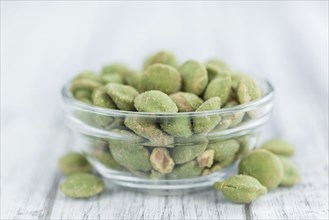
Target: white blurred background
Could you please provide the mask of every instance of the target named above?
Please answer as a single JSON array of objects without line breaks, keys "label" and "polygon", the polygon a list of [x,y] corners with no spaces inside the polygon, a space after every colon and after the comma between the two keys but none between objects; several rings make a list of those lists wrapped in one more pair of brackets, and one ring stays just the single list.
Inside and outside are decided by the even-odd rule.
[{"label": "white blurred background", "polygon": [[298,97],[299,92],[306,91],[312,94],[311,99],[316,99],[320,102],[313,102],[326,114],[328,107],[328,47],[328,2],[283,1],[259,2],[138,2],[88,2],[84,1],[60,2],[13,2],[1,2],[1,108],[4,121],[21,114],[23,118],[37,111],[40,117],[56,117],[60,112],[60,89],[63,83],[82,70],[90,70],[99,71],[104,64],[116,61],[122,61],[135,68],[140,68],[145,56],[161,49],[173,51],[181,61],[192,58],[202,61],[212,57],[218,57],[227,61],[234,69],[265,77],[271,80],[275,86],[279,98],[285,99],[295,106],[304,101],[302,97]]}]

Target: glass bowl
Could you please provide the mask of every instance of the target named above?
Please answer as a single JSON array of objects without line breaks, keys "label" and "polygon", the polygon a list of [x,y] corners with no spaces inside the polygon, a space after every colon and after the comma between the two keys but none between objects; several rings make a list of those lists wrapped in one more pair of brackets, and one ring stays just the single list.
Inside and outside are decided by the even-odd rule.
[{"label": "glass bowl", "polygon": [[[77,141],[81,150],[99,173],[113,183],[123,186],[137,189],[161,191],[180,190],[194,190],[209,186],[216,182],[236,173],[237,161],[251,149],[255,147],[259,135],[265,124],[269,121],[273,106],[274,90],[268,81],[256,78],[264,93],[263,98],[244,104],[219,110],[200,112],[178,113],[145,113],[106,109],[87,104],[75,99],[70,91],[70,82],[65,85],[62,90],[62,97],[66,120],[68,125],[78,137]],[[164,131],[164,124],[168,126],[173,125],[176,130],[175,134],[170,134]],[[186,127],[195,132],[189,133],[183,132]]]}]

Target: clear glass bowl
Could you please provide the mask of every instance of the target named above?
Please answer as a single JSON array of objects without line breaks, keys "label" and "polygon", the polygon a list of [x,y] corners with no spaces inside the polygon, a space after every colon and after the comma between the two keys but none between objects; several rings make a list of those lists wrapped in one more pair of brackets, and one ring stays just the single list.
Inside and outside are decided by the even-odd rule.
[{"label": "clear glass bowl", "polygon": [[[263,97],[257,100],[230,108],[224,108],[220,110],[184,113],[145,113],[106,109],[87,104],[75,99],[70,92],[70,82],[65,85],[62,90],[63,105],[68,126],[78,135],[79,146],[99,173],[113,183],[123,186],[138,189],[161,191],[180,190],[193,190],[210,186],[215,182],[234,174],[238,160],[251,149],[255,147],[259,135],[263,127],[269,120],[273,105],[274,91],[270,83],[261,79],[256,79],[264,93]],[[184,125],[193,127],[198,125],[201,130],[198,134],[186,135],[188,137],[175,137],[162,130],[164,123]],[[215,160],[211,163],[213,155]],[[129,128],[133,128],[135,132]]]}]

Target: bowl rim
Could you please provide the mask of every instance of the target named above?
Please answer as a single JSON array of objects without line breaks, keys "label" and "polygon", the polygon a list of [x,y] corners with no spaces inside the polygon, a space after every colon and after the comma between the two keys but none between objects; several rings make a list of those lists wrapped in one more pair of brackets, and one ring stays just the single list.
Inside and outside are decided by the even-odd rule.
[{"label": "bowl rim", "polygon": [[152,117],[169,117],[192,116],[203,116],[223,114],[229,114],[241,112],[245,112],[256,109],[270,102],[274,99],[274,95],[275,91],[271,83],[266,79],[258,77],[253,77],[258,83],[260,82],[266,86],[267,90],[264,96],[259,99],[243,104],[228,108],[224,108],[219,110],[213,110],[198,112],[189,112],[167,113],[157,113],[145,112],[129,111],[113,109],[108,109],[92,105],[78,100],[74,98],[69,88],[72,80],[65,83],[61,90],[62,100],[63,104],[70,105],[74,107],[83,111],[91,112],[97,114],[113,116],[120,116],[124,117],[129,116]]}]

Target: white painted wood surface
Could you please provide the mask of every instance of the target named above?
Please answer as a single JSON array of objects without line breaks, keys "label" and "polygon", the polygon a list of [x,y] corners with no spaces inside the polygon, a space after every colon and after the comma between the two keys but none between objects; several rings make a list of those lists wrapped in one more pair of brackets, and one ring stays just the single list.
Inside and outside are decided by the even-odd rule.
[{"label": "white painted wood surface", "polygon": [[[1,219],[328,219],[328,28],[328,2],[273,2],[189,3],[143,3],[83,2],[78,3],[52,2],[1,2]],[[270,79],[274,84],[276,91],[275,111],[271,122],[264,132],[263,139],[274,136],[282,136],[294,143],[297,152],[293,159],[302,170],[302,183],[292,188],[278,188],[249,205],[236,205],[224,200],[221,194],[211,189],[197,193],[172,196],[160,196],[131,191],[109,184],[106,192],[99,196],[86,200],[74,200],[66,197],[57,189],[63,178],[57,168],[57,158],[70,149],[76,148],[72,136],[65,126],[60,108],[59,95],[60,86],[75,73],[83,69],[98,69],[101,65],[114,59],[121,58],[136,67],[143,56],[159,48],[167,48],[177,53],[183,60],[191,57],[202,60],[210,56],[224,57],[234,68],[257,74]],[[164,24],[159,28],[153,21],[158,24]]]}]

